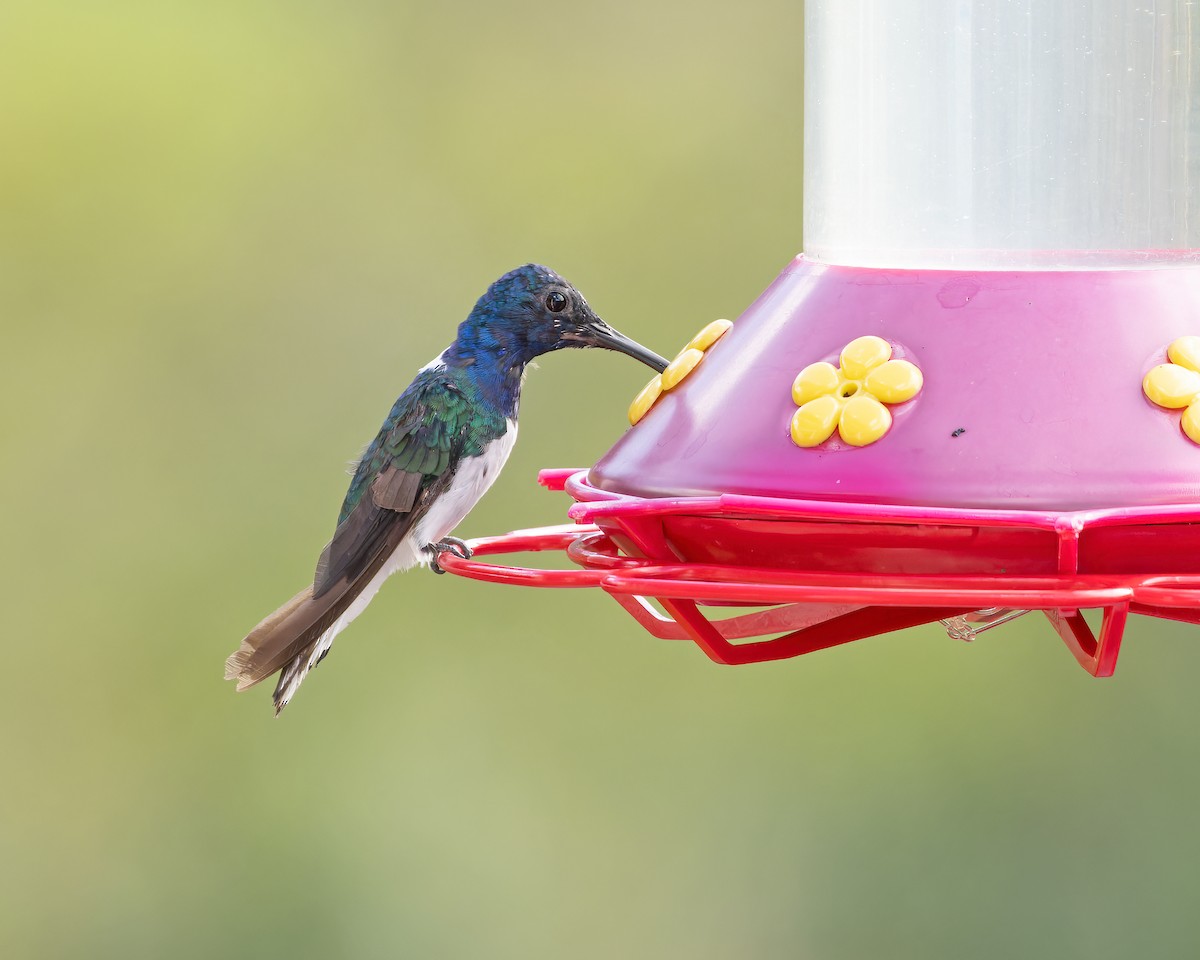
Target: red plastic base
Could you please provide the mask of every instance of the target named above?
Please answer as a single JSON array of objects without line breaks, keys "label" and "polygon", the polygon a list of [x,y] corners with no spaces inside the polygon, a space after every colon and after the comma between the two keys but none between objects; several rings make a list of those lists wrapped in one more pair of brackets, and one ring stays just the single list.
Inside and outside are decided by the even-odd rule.
[{"label": "red plastic base", "polygon": [[[544,487],[568,491],[578,501],[569,514],[581,523],[518,532],[470,541],[475,555],[469,561],[444,552],[438,562],[447,571],[473,579],[540,587],[598,587],[612,596],[656,638],[693,640],[715,663],[740,664],[787,658],[899,629],[998,608],[1043,611],[1080,664],[1095,677],[1113,674],[1128,613],[1200,623],[1200,505],[1069,512],[995,511],[836,503],[741,496],[642,498],[601,491],[587,484],[585,471],[549,470],[538,476]],[[483,562],[481,557],[561,549],[578,568],[545,570]],[[749,606],[769,608],[713,620],[703,608]],[[1098,636],[1080,612],[1083,608],[1103,611]],[[661,604],[665,617],[649,603],[649,597]]]}]

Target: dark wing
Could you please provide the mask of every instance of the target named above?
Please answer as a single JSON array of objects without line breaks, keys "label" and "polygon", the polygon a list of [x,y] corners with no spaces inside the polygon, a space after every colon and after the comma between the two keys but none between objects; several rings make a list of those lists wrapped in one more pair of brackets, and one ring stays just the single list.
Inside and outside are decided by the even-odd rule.
[{"label": "dark wing", "polygon": [[461,445],[469,411],[468,401],[451,380],[440,377],[419,378],[397,402],[385,424],[360,461],[345,502],[335,534],[321,555],[314,578],[313,597],[317,599],[340,583],[356,581],[369,567],[375,567],[394,550],[412,525],[422,516],[429,500],[449,484]]},{"label": "dark wing", "polygon": [[343,505],[335,535],[323,553],[312,585],[265,619],[245,639],[226,664],[226,678],[236,680],[240,691],[283,669],[275,697],[277,710],[285,705],[280,696],[294,670],[305,674],[314,645],[360,594],[423,515],[429,503],[450,484],[459,452],[473,446],[471,404],[444,372],[426,371],[400,397],[358,466]]}]

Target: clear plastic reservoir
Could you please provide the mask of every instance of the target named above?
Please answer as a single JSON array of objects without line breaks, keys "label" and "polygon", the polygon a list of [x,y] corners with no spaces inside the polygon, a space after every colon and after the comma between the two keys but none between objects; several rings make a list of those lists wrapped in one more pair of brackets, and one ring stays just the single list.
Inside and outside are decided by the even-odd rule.
[{"label": "clear plastic reservoir", "polygon": [[804,249],[809,259],[858,266],[988,269],[1119,268],[1200,264],[1200,3],[1184,0],[806,0]]}]

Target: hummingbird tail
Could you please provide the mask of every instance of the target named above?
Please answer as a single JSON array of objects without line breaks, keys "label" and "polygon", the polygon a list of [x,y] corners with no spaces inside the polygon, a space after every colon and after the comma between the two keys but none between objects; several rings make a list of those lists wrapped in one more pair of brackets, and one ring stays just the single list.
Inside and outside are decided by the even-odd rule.
[{"label": "hummingbird tail", "polygon": [[336,636],[365,609],[386,578],[395,572],[420,562],[422,555],[410,546],[398,548],[408,527],[396,526],[373,560],[355,577],[339,579],[315,597],[312,585],[306,588],[260,622],[245,638],[239,647],[226,661],[225,678],[236,681],[239,693],[276,673],[281,672],[273,696],[277,716],[290,700],[311,669],[326,656]]},{"label": "hummingbird tail", "polygon": [[312,587],[307,587],[256,626],[226,662],[225,679],[236,681],[238,693],[255,685],[278,671],[280,675],[273,697],[277,715],[291,698],[309,672],[328,652],[335,637],[352,618],[345,615],[358,595],[358,591],[327,594],[314,600]]}]

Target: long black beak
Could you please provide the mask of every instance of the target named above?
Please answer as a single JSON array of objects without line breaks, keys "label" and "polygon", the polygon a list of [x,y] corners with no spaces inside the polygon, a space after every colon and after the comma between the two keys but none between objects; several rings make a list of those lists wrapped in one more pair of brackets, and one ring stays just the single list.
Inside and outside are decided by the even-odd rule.
[{"label": "long black beak", "polygon": [[667,367],[669,362],[657,354],[616,330],[598,318],[596,322],[588,325],[577,337],[578,345],[608,349],[625,354],[644,363],[660,373]]}]

